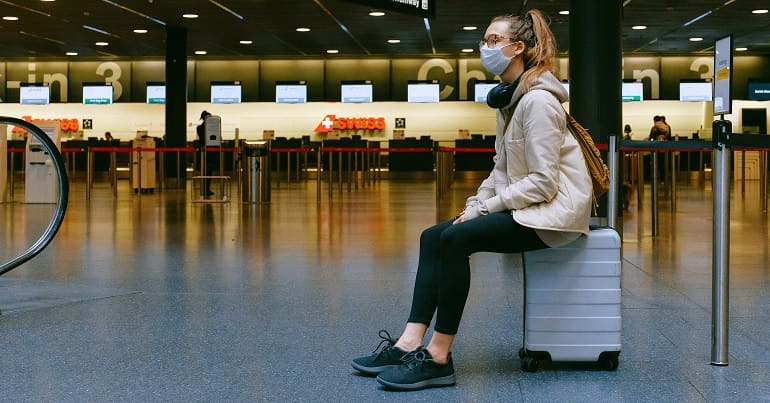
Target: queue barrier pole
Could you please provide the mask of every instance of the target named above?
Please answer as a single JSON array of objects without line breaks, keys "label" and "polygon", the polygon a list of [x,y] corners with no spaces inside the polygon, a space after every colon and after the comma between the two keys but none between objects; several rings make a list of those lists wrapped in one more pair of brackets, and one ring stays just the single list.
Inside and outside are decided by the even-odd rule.
[{"label": "queue barrier pole", "polygon": [[617,230],[619,227],[619,186],[621,178],[619,174],[620,158],[620,153],[617,141],[618,137],[612,133],[608,139],[608,164],[610,187],[608,191],[607,218],[609,226]]},{"label": "queue barrier pole", "polygon": [[89,147],[87,152],[86,171],[86,200],[91,200],[91,194],[93,187],[93,153]]},{"label": "queue barrier pole", "polygon": [[652,212],[651,216],[652,220],[652,235],[657,237],[658,233],[658,202],[657,204],[658,196],[659,174],[659,153],[656,151],[652,152],[652,153],[651,192],[651,206]]},{"label": "queue barrier pole", "polygon": [[316,198],[318,204],[321,200],[321,180],[322,170],[321,157],[322,159],[321,150],[320,146],[316,148],[316,189],[317,196]]},{"label": "queue barrier pole", "polygon": [[730,137],[731,122],[723,120],[718,120],[713,123],[713,132],[714,162],[712,176],[714,193],[713,206],[713,238],[712,261],[712,321],[711,365],[728,366],[729,275],[730,199],[730,164],[731,150],[728,142]]},{"label": "queue barrier pole", "polygon": [[15,154],[20,153],[22,157],[22,167],[25,163],[25,156],[26,150],[22,148],[8,148],[8,152],[10,153],[10,177],[9,181],[10,191],[10,199],[13,200],[15,195]]}]

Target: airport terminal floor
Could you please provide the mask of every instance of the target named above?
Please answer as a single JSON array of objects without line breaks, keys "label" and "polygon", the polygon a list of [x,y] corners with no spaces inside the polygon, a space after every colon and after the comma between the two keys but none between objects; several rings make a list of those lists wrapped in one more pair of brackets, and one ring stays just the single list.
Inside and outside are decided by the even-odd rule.
[{"label": "airport terminal floor", "polygon": [[[652,237],[649,184],[640,207],[635,199],[623,216],[622,345],[619,368],[614,373],[576,364],[547,366],[534,373],[522,371],[517,353],[522,344],[522,267],[499,255],[484,253],[472,256],[472,288],[453,351],[457,386],[413,392],[391,392],[351,369],[350,359],[370,353],[377,345],[380,328],[399,334],[408,315],[422,229],[457,213],[477,181],[458,180],[441,202],[436,203],[434,182],[429,179],[389,179],[328,197],[325,188],[319,205],[314,181],[275,185],[268,205],[190,203],[187,192],[172,190],[136,195],[122,182],[116,200],[106,183],[96,183],[91,202],[85,202],[85,184],[73,182],[67,217],[56,239],[41,255],[0,279],[0,333],[3,339],[0,363],[0,400],[9,402],[204,401],[308,401],[741,402],[770,400],[770,266],[768,215],[762,215],[756,181],[732,190],[729,366],[710,366],[712,202],[711,182],[678,181],[675,206],[663,195],[659,202],[659,234]],[[40,228],[48,206],[0,204],[4,243],[29,236],[28,227]]]}]

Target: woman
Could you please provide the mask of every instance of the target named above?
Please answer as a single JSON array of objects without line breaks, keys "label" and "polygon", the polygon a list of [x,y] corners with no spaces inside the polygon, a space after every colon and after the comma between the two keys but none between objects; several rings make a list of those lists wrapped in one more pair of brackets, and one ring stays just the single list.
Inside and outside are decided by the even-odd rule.
[{"label": "woman", "polygon": [[[372,355],[353,360],[353,367],[364,374],[376,375],[379,382],[389,388],[408,390],[454,385],[455,379],[451,350],[470,287],[469,255],[480,251],[510,253],[560,246],[588,233],[592,186],[579,145],[568,130],[562,104],[568,95],[558,78],[552,59],[556,54],[555,40],[542,14],[534,9],[523,16],[501,16],[493,19],[480,44],[481,61],[486,69],[502,78],[503,83],[489,93],[488,103],[497,109],[496,153],[492,172],[481,184],[476,195],[468,198],[464,209],[457,218],[424,230],[420,240],[420,254],[411,310],[405,329],[398,339],[393,339],[384,331],[379,332],[384,348]],[[427,347],[421,344],[435,313],[437,320]]]}]

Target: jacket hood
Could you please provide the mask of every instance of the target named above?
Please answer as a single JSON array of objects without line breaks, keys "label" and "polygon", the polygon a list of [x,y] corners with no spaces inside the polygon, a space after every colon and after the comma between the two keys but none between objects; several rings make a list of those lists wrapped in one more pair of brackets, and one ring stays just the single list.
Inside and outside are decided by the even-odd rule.
[{"label": "jacket hood", "polygon": [[550,71],[546,71],[539,76],[531,86],[530,88],[525,91],[523,90],[523,86],[519,85],[512,97],[511,101],[506,108],[508,108],[516,104],[525,93],[534,90],[544,90],[551,93],[562,103],[567,101],[569,94],[562,84]]}]

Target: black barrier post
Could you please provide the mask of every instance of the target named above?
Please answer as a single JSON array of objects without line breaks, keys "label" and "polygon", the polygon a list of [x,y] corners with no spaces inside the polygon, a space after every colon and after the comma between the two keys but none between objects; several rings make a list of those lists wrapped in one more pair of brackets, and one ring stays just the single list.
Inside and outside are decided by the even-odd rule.
[{"label": "black barrier post", "polygon": [[731,129],[731,123],[722,119],[713,122],[713,146],[715,163],[712,171],[714,195],[713,204],[712,294],[712,332],[711,365],[728,366],[729,272],[730,206],[730,168],[731,150],[729,144]]}]

